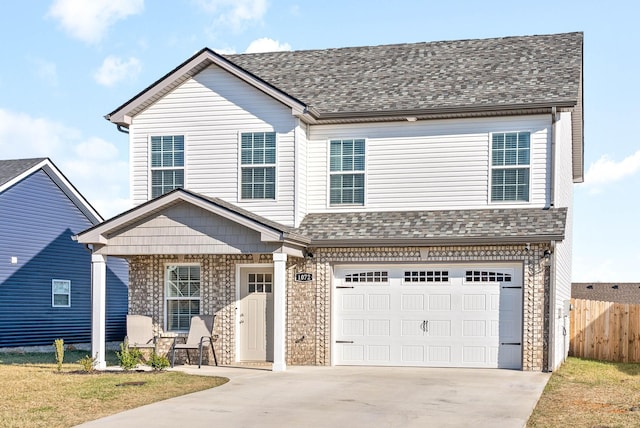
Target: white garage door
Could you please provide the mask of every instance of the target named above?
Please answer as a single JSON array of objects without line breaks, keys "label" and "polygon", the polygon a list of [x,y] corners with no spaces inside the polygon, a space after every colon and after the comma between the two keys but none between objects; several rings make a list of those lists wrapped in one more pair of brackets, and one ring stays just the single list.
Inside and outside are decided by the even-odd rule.
[{"label": "white garage door", "polygon": [[522,352],[522,266],[515,264],[461,266],[447,266],[417,265],[397,266],[338,266],[335,270],[334,287],[335,317],[333,358],[336,365],[363,365],[502,368],[521,368]]}]

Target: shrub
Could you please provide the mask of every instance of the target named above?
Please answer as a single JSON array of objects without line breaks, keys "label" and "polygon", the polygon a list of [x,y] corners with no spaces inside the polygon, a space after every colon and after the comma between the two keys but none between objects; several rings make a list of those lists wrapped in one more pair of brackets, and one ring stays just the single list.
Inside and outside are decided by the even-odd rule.
[{"label": "shrub", "polygon": [[128,345],[128,341],[126,339],[120,346],[121,351],[116,353],[117,357],[119,361],[119,365],[126,371],[132,370],[140,363],[142,356],[141,351],[135,348],[130,349]]},{"label": "shrub", "polygon": [[167,357],[156,354],[155,349],[151,355],[147,362],[148,365],[153,368],[154,371],[161,371],[169,367],[170,363]]},{"label": "shrub", "polygon": [[57,365],[57,371],[61,371],[64,358],[64,340],[62,339],[57,339],[54,341],[55,357]]},{"label": "shrub", "polygon": [[93,358],[88,355],[87,355],[76,362],[81,365],[84,372],[92,372],[95,370],[95,366],[97,358]]}]

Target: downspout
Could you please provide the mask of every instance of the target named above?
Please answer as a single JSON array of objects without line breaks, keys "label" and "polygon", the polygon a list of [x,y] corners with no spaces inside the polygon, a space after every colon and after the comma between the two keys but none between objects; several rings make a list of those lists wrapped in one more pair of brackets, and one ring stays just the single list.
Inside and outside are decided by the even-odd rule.
[{"label": "downspout", "polygon": [[556,300],[556,266],[555,249],[556,245],[555,241],[550,241],[550,251],[548,263],[549,263],[549,310],[549,337],[547,346],[548,358],[548,363],[547,372],[552,372],[555,367],[555,355],[556,317],[557,309],[555,304]]},{"label": "downspout", "polygon": [[116,127],[117,125],[117,130],[120,132],[127,134],[129,134],[129,130],[127,129],[122,127],[121,125],[117,124]]},{"label": "downspout", "polygon": [[549,204],[545,209],[554,208],[555,202],[555,176],[556,158],[555,154],[556,146],[556,134],[557,136],[556,125],[557,120],[556,117],[557,113],[557,109],[555,106],[551,108],[551,137],[550,135],[551,145],[549,154],[550,160],[549,185]]}]

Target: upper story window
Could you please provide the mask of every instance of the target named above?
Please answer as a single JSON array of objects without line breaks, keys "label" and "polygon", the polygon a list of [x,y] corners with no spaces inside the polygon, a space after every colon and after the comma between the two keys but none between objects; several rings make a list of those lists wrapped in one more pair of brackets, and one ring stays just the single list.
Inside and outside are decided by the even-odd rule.
[{"label": "upper story window", "polygon": [[151,136],[151,197],[155,198],[174,189],[184,187],[184,136],[180,135],[176,136]]},{"label": "upper story window", "polygon": [[530,132],[510,132],[508,133],[492,133],[491,164],[491,202],[512,201],[529,201],[530,185]]},{"label": "upper story window", "polygon": [[345,139],[341,140],[330,140],[330,205],[364,205],[365,175],[365,139]]},{"label": "upper story window", "polygon": [[255,133],[241,133],[241,199],[275,199],[276,179],[276,136],[274,132],[259,132]]}]

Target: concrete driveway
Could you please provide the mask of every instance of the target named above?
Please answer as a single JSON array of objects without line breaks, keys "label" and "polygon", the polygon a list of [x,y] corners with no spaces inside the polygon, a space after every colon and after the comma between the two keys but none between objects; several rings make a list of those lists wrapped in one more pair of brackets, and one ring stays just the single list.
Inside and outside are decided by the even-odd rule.
[{"label": "concrete driveway", "polygon": [[163,427],[329,427],[333,428],[386,427],[523,427],[549,378],[549,374],[505,370],[483,369],[388,368],[382,367],[290,367],[282,373],[246,368],[212,367],[192,368],[183,366],[180,370],[196,374],[218,375],[230,378],[230,382],[220,387],[167,400],[80,425],[84,427],[116,427],[120,428]]}]

